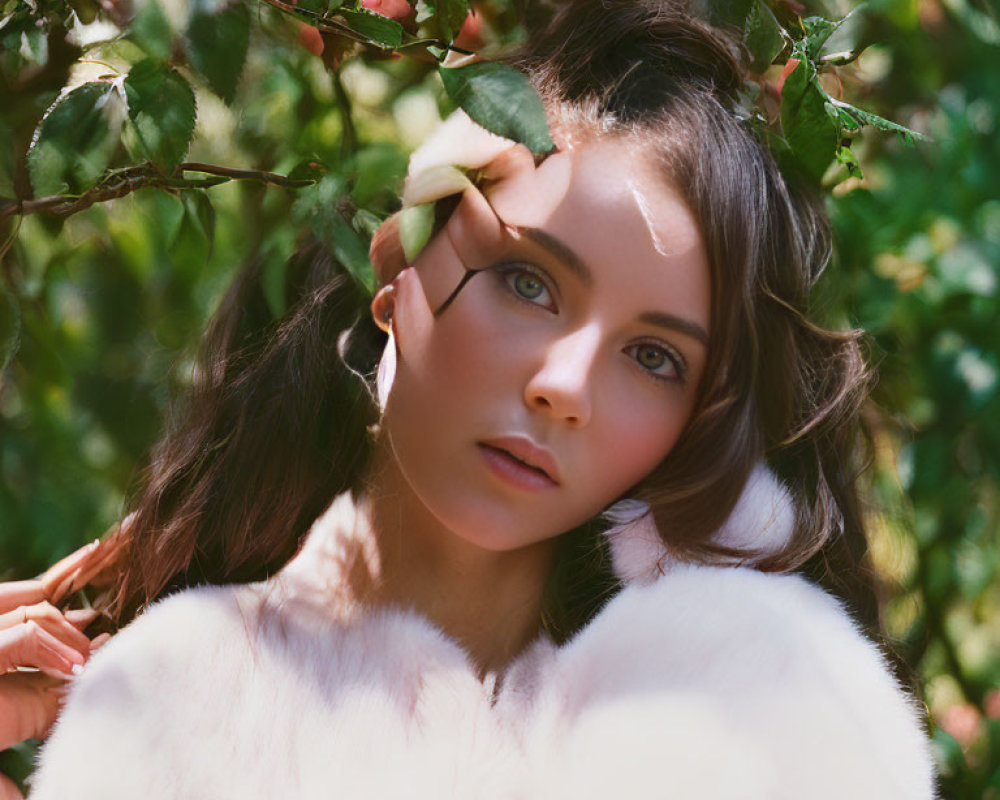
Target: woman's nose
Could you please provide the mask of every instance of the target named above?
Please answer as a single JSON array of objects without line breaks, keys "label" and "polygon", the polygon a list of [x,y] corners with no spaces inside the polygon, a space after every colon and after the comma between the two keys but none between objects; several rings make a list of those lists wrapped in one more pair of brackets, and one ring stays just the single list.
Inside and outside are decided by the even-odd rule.
[{"label": "woman's nose", "polygon": [[594,327],[583,327],[549,344],[545,349],[543,361],[534,372],[525,388],[525,401],[529,407],[567,422],[575,427],[581,427],[587,424],[591,418],[593,398],[591,382],[600,342],[600,332]]}]

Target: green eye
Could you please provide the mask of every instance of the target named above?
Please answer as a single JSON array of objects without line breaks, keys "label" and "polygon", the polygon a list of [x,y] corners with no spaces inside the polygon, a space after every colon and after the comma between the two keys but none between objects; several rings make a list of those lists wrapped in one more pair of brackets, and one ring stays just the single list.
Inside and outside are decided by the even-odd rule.
[{"label": "green eye", "polygon": [[686,369],[682,358],[666,346],[653,343],[640,343],[629,346],[625,351],[646,374],[659,381],[671,382],[684,381]]},{"label": "green eye", "polygon": [[526,299],[535,300],[542,296],[546,290],[544,284],[537,278],[529,272],[520,272],[513,277],[512,285],[514,289],[518,294]]},{"label": "green eye", "polygon": [[647,346],[639,346],[636,357],[641,366],[650,370],[656,370],[663,366],[667,359],[665,352],[661,348],[645,345]]}]

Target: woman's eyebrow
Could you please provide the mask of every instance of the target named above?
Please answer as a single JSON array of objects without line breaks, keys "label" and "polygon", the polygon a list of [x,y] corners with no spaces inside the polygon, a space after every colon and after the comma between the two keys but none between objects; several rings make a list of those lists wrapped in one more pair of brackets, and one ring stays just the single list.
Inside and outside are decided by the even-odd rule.
[{"label": "woman's eyebrow", "polygon": [[709,341],[707,332],[700,324],[665,312],[655,311],[648,311],[640,314],[639,321],[645,323],[667,328],[691,337],[707,348]]},{"label": "woman's eyebrow", "polygon": [[559,239],[541,229],[532,227],[508,225],[512,228],[536,244],[547,250],[558,259],[575,275],[588,286],[593,284],[593,276],[591,270],[577,254]]}]

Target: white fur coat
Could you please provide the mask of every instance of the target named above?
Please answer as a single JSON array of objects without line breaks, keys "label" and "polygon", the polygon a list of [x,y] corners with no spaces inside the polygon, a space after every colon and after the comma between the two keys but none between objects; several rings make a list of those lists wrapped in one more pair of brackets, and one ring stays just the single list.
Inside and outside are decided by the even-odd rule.
[{"label": "white fur coat", "polygon": [[[424,619],[406,612],[367,613],[338,620],[329,613],[344,547],[360,524],[349,498],[340,498],[314,528],[301,554],[270,582],[241,587],[191,589],[155,605],[95,655],[78,681],[34,774],[31,800],[143,800],[289,798],[635,798],[683,798],[687,800],[926,800],[935,796],[931,755],[916,705],[895,683],[876,648],[862,637],[837,602],[799,577],[667,562],[652,529],[643,523],[619,525],[611,541],[615,566],[629,584],[579,635],[561,649],[540,641],[511,666],[498,690],[492,679],[480,684],[461,649]],[[766,549],[786,536],[791,514],[780,488],[760,469],[719,538]]]}]

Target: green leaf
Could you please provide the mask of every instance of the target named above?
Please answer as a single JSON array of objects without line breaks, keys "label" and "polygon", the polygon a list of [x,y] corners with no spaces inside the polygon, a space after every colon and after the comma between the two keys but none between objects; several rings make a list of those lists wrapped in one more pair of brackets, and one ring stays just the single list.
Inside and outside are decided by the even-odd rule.
[{"label": "green leaf", "polygon": [[362,208],[357,211],[352,220],[352,226],[363,236],[370,239],[383,222],[383,218],[372,212],[367,209]]},{"label": "green leaf", "polygon": [[525,74],[507,65],[481,62],[458,68],[439,68],[439,73],[448,94],[473,120],[491,132],[524,144],[536,155],[546,154],[555,148],[549,133],[544,106]]},{"label": "green leaf", "polygon": [[195,230],[203,236],[211,249],[214,244],[215,220],[215,210],[205,190],[183,190],[181,194],[181,200],[184,206],[186,218]]},{"label": "green leaf", "polygon": [[175,269],[183,274],[194,275],[201,271],[211,256],[214,242],[215,218],[214,208],[205,191],[196,189],[180,191],[180,200],[183,207],[183,215],[175,235],[169,246],[169,250]]},{"label": "green leaf", "polygon": [[404,208],[400,213],[399,220],[399,234],[401,243],[407,263],[413,263],[430,239],[433,232],[435,217],[435,204],[431,202]]},{"label": "green leaf", "polygon": [[297,225],[307,225],[315,237],[325,244],[334,254],[360,287],[370,294],[375,294],[375,276],[368,257],[368,241],[356,232],[340,211],[347,192],[346,182],[342,176],[331,172],[315,185],[303,189],[299,194],[292,211],[293,219]]},{"label": "green leaf", "polygon": [[249,41],[250,17],[247,7],[240,2],[229,5],[200,0],[193,3],[186,33],[189,57],[192,64],[206,79],[213,91],[228,104],[234,99],[238,81],[245,63]]},{"label": "green leaf", "polygon": [[826,96],[817,83],[815,71],[807,59],[801,61],[787,77],[783,85],[780,114],[783,133],[799,167],[808,177],[818,182],[833,159],[839,142],[837,125],[829,116],[826,110]]},{"label": "green leaf", "polygon": [[841,145],[836,152],[836,158],[837,162],[845,166],[849,176],[859,178],[863,177],[859,161],[851,149],[849,145]]},{"label": "green leaf", "polygon": [[748,17],[745,35],[745,43],[752,59],[752,66],[755,71],[761,72],[768,68],[785,46],[785,33],[772,12],[762,0],[756,0],[752,7]]},{"label": "green leaf", "polygon": [[829,20],[821,17],[808,17],[801,20],[805,36],[800,43],[810,60],[815,61],[818,57],[820,50],[828,39],[836,30],[842,20],[838,21]]},{"label": "green leaf", "polygon": [[421,20],[418,16],[418,21],[424,21],[432,16],[436,18],[440,26],[443,37],[450,43],[457,36],[469,13],[470,9],[468,0],[424,0],[425,11]]},{"label": "green leaf", "polygon": [[860,5],[853,10],[840,20],[835,23],[835,27],[830,33],[817,52],[818,59],[824,63],[845,64],[855,60],[864,48],[872,42],[867,30],[867,9],[866,5]]},{"label": "green leaf", "polygon": [[91,82],[78,87],[61,98],[50,108],[36,131],[35,138],[27,156],[29,173],[36,195],[56,194],[65,191],[75,194],[82,193],[94,185],[104,173],[119,142],[122,123],[126,115],[126,106],[119,85],[103,82]]},{"label": "green leaf", "polygon": [[21,316],[19,304],[16,299],[6,288],[4,284],[0,282],[0,385],[2,385],[2,374],[16,354],[20,344],[21,330]]},{"label": "green leaf", "polygon": [[374,294],[376,286],[374,273],[368,257],[368,245],[338,211],[334,210],[320,219],[322,224],[314,230],[325,242],[359,285],[370,295]]},{"label": "green leaf", "polygon": [[918,132],[884,118],[880,116],[835,99],[829,97],[829,102],[836,108],[841,118],[853,120],[856,128],[865,125],[869,125],[879,130],[898,134],[906,144],[912,145],[915,141],[925,141],[927,137]]},{"label": "green leaf", "polygon": [[355,33],[373,45],[387,49],[396,49],[403,43],[404,27],[398,22],[374,13],[361,10],[354,11],[341,8],[335,14]]},{"label": "green leaf", "polygon": [[164,61],[168,61],[172,54],[174,33],[159,0],[144,0],[144,4],[134,18],[128,32],[128,37],[151,57]]},{"label": "green leaf", "polygon": [[162,171],[169,173],[182,161],[188,149],[194,132],[196,115],[196,102],[194,93],[185,79],[175,70],[156,60],[146,59],[133,66],[124,84],[128,105],[128,112],[140,144],[141,156],[151,161]]},{"label": "green leaf", "polygon": [[852,135],[861,129],[862,125],[850,112],[840,107],[828,96],[826,106],[827,113],[836,120],[837,124],[841,127],[842,131],[848,135]]}]

